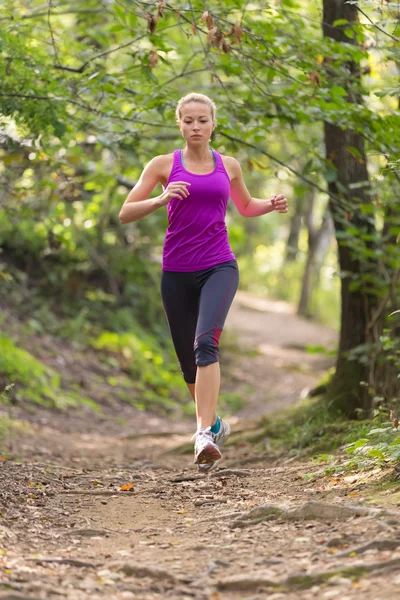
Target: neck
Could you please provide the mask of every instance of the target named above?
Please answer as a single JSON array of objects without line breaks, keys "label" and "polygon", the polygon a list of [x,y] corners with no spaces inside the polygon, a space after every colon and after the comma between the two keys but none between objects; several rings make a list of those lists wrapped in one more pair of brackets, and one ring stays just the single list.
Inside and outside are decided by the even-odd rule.
[{"label": "neck", "polygon": [[188,144],[187,143],[183,151],[183,157],[189,160],[192,160],[198,162],[204,162],[210,159],[211,150],[208,144],[205,146],[196,146],[194,147]]}]

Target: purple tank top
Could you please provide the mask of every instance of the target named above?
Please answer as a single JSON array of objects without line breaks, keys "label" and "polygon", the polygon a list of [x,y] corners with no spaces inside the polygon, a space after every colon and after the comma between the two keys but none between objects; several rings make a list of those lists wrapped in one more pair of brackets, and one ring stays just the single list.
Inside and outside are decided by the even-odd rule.
[{"label": "purple tank top", "polygon": [[225,220],[230,190],[230,180],[219,152],[213,151],[215,162],[214,170],[207,174],[195,174],[187,171],[181,163],[180,150],[175,150],[173,154],[173,165],[167,183],[174,181],[185,181],[191,184],[188,188],[189,196],[182,200],[173,198],[167,205],[168,215],[168,226],[166,233],[163,250],[163,270],[168,271],[193,272],[205,269],[230,260],[234,260],[235,256],[230,248]]}]

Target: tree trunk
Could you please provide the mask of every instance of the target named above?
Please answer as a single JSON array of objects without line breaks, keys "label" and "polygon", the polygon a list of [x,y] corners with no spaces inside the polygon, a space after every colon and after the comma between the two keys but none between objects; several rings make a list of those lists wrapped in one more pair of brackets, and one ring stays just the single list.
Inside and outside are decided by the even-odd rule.
[{"label": "tree trunk", "polygon": [[303,185],[299,184],[294,186],[294,211],[290,223],[290,229],[286,244],[285,258],[284,263],[295,260],[299,251],[299,238],[303,221],[303,217],[307,214],[308,208],[307,204],[309,200],[308,193],[308,189]]},{"label": "tree trunk", "polygon": [[[376,299],[363,290],[362,274],[374,267],[370,264],[366,264],[366,259],[357,256],[349,246],[349,241],[342,240],[348,226],[372,235],[375,231],[375,226],[371,219],[359,210],[359,205],[371,203],[370,186],[363,137],[357,132],[343,129],[326,121],[324,125],[326,157],[336,170],[336,181],[330,181],[328,186],[330,194],[329,206],[334,222],[338,244],[340,270],[342,274],[341,299],[341,326],[339,348],[335,374],[328,392],[331,407],[353,418],[362,415],[369,415],[371,408],[371,398],[368,391],[368,386],[370,371],[367,361],[355,360],[348,360],[346,354],[358,346],[368,343],[367,328]],[[351,23],[357,21],[357,7],[342,0],[323,0],[323,36],[348,44],[357,42],[345,36],[342,27],[333,27],[333,23],[339,19],[344,19]],[[360,67],[358,62],[346,61],[342,66],[340,73],[334,73],[327,58],[325,62],[327,77],[332,85],[340,85],[346,88],[348,101],[357,104],[362,104],[360,90]],[[355,281],[360,284],[356,287],[351,285]],[[346,81],[343,83],[344,72]]]},{"label": "tree trunk", "polygon": [[[390,259],[391,263],[395,262],[397,256],[397,268],[389,270],[389,287],[386,297],[382,298],[379,308],[381,314],[377,320],[381,327],[371,326],[372,332],[375,336],[380,334],[383,328],[387,328],[387,334],[396,344],[392,351],[392,361],[385,354],[378,363],[375,373],[376,390],[378,395],[386,399],[388,405],[397,412],[400,399],[399,365],[400,355],[400,320],[398,315],[388,318],[390,314],[400,309],[400,264],[399,239],[397,231],[400,207],[400,174],[397,170],[391,174],[392,186],[392,193],[385,210],[383,229],[384,242],[387,249],[385,253]],[[396,63],[398,73],[400,73],[400,63]],[[398,102],[398,110],[400,110],[400,96]],[[400,18],[397,24],[400,25]]]},{"label": "tree trunk", "polygon": [[290,229],[288,237],[286,244],[286,250],[285,261],[291,261],[295,260],[299,249],[299,237],[301,229],[302,221],[302,214],[296,209],[290,221]]},{"label": "tree trunk", "polygon": [[310,305],[313,290],[318,286],[319,274],[324,262],[334,230],[333,222],[329,212],[327,209],[321,225],[318,230],[312,221],[308,225],[308,250],[306,266],[303,277],[301,294],[297,313],[301,316],[308,317],[312,317]]}]

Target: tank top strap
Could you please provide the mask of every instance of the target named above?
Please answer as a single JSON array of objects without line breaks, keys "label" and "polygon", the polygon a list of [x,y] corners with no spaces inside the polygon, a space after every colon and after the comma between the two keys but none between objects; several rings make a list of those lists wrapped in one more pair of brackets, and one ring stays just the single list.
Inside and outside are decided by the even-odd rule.
[{"label": "tank top strap", "polygon": [[223,173],[230,179],[228,174],[227,172],[221,156],[220,153],[213,149],[213,153],[216,159],[216,171],[219,172]]},{"label": "tank top strap", "polygon": [[168,184],[172,178],[174,176],[180,171],[182,167],[180,159],[180,150],[178,149],[173,152],[173,157],[172,166],[167,182],[167,186]]}]

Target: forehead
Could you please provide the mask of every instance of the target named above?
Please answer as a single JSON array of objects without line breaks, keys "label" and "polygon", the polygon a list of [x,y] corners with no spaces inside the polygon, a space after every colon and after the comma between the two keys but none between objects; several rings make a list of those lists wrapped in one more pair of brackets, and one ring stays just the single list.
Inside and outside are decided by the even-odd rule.
[{"label": "forehead", "polygon": [[211,107],[207,104],[200,102],[193,101],[183,105],[181,109],[181,118],[189,117],[196,118],[194,117],[200,118],[198,117],[204,116],[211,117]]}]

